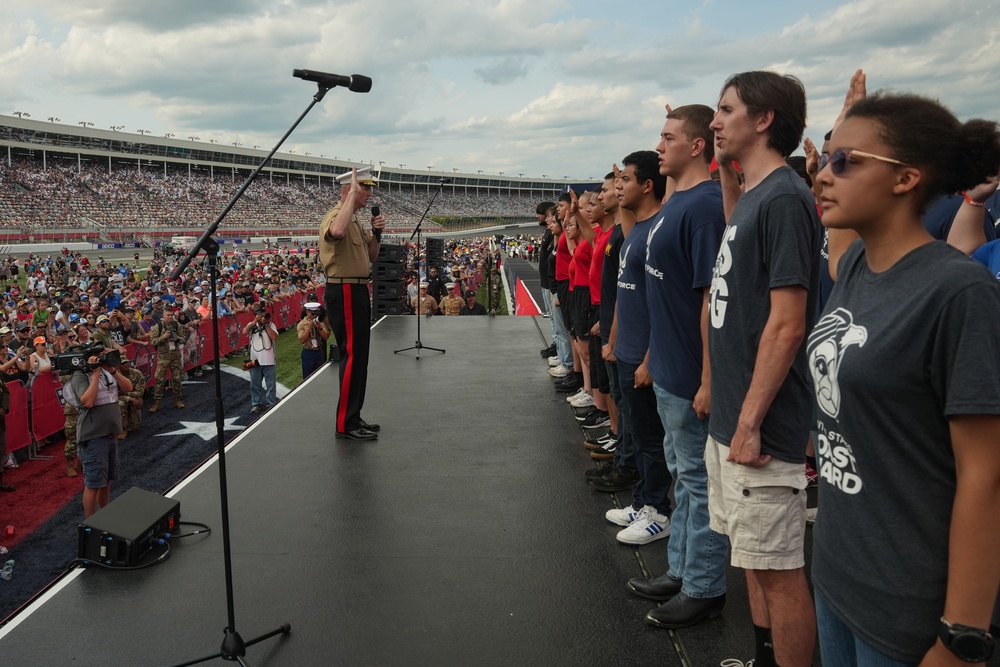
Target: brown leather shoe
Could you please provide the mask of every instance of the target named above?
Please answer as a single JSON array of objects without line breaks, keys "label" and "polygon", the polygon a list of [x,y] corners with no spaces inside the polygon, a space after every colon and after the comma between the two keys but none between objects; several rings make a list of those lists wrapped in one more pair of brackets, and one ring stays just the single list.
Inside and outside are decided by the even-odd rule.
[{"label": "brown leather shoe", "polygon": [[180,409],[181,409],[185,408],[185,404],[180,400],[175,400],[175,408]]},{"label": "brown leather shoe", "polygon": [[67,477],[73,478],[78,476],[78,473],[72,462],[67,465],[66,473]]},{"label": "brown leather shoe", "polygon": [[152,404],[148,411],[150,413],[155,413],[159,410],[160,406],[160,401],[157,400]]}]

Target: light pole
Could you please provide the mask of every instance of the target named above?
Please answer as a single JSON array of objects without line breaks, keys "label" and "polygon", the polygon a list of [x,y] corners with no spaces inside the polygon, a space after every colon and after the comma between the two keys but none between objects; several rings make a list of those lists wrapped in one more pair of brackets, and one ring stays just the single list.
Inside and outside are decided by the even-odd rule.
[{"label": "light pole", "polygon": [[113,126],[109,126],[109,127],[112,131],[117,132],[125,127],[124,125],[111,125]]},{"label": "light pole", "polygon": [[173,138],[177,135],[167,132],[169,133],[165,133],[164,137],[167,138]]},{"label": "light pole", "polygon": [[30,113],[20,111],[16,111],[12,113],[20,118],[29,117],[30,117]]},{"label": "light pole", "polygon": [[46,119],[53,123],[58,122],[61,120],[60,118],[52,116],[51,116]]},{"label": "light pole", "polygon": [[188,139],[192,141],[196,141],[200,140],[200,137],[196,136],[189,136]]},{"label": "light pole", "polygon": [[135,131],[141,135],[144,135],[151,134],[151,132],[147,130],[143,129],[137,129],[139,130]]}]

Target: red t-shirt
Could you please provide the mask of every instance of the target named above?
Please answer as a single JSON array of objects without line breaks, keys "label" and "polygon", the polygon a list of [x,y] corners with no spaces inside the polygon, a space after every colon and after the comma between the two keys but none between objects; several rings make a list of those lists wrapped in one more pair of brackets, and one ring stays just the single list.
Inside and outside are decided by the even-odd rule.
[{"label": "red t-shirt", "polygon": [[589,275],[592,261],[592,245],[580,236],[572,258],[573,263],[575,267],[572,284],[574,288],[579,287],[590,287],[590,279]]},{"label": "red t-shirt", "polygon": [[600,304],[601,298],[601,288],[603,264],[608,240],[614,229],[614,224],[604,231],[598,229],[593,244],[595,250],[592,254],[589,276],[590,293],[592,306]]},{"label": "red t-shirt", "polygon": [[557,281],[565,281],[569,280],[569,267],[571,259],[571,255],[568,248],[567,242],[567,238],[565,234],[561,234],[558,241],[557,245],[555,269],[555,277]]}]

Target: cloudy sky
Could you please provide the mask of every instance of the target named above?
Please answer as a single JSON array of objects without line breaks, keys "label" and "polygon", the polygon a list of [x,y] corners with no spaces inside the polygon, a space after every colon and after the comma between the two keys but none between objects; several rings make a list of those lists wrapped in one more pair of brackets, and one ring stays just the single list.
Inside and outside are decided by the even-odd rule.
[{"label": "cloudy sky", "polygon": [[960,117],[1000,118],[996,86],[1000,65],[999,0],[858,0],[854,2],[667,0],[629,3],[553,0],[36,0],[6,4],[0,28],[0,84],[6,106],[0,113],[27,112],[33,121],[56,117],[68,125],[88,120],[101,129],[123,124],[123,132],[147,131],[271,147],[306,107],[317,86],[291,77],[295,68],[371,76],[375,84],[367,95],[336,88],[314,109],[283,147],[297,152],[425,170],[581,177],[602,176],[614,161],[634,150],[655,147],[666,104],[715,103],[723,80],[732,72],[763,68],[796,75],[804,81],[809,99],[809,136],[819,140],[838,113],[851,73],[860,66],[868,73],[869,90],[887,87],[940,97]]}]

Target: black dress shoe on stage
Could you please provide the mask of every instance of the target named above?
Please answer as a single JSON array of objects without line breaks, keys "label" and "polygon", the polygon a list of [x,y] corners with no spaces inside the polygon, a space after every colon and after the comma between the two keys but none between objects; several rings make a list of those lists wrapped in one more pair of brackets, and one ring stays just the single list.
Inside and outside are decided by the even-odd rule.
[{"label": "black dress shoe on stage", "polygon": [[681,593],[682,581],[671,578],[667,573],[657,577],[647,578],[637,577],[631,578],[627,583],[627,588],[634,594],[642,598],[660,602],[669,600]]},{"label": "black dress shoe on stage", "polygon": [[377,433],[361,428],[356,429],[344,432],[337,432],[335,436],[339,439],[344,439],[366,441],[375,440],[379,437]]},{"label": "black dress shoe on stage", "polygon": [[373,432],[379,432],[381,428],[379,424],[375,424],[369,423],[362,419],[360,419],[360,424],[362,429]]},{"label": "black dress shoe on stage", "polygon": [[674,629],[690,627],[704,619],[718,617],[722,612],[726,599],[725,594],[712,598],[692,598],[682,592],[669,601],[647,613],[646,618],[647,623],[659,627]]}]

